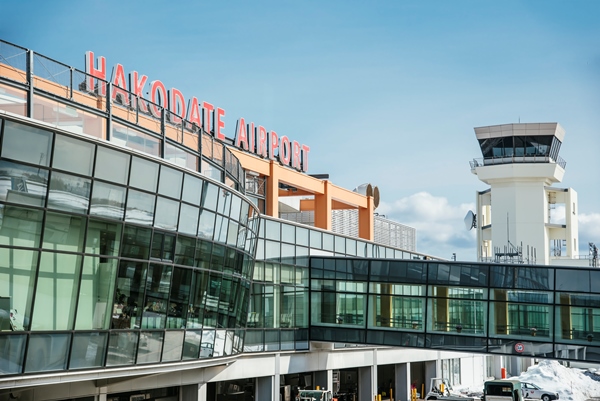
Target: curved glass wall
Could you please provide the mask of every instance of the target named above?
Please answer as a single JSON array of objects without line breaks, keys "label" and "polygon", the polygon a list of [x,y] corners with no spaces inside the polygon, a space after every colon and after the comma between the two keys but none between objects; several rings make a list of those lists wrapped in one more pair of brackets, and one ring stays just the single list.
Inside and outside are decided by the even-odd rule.
[{"label": "curved glass wall", "polygon": [[233,355],[243,351],[251,275],[259,225],[258,213],[248,200],[227,188],[197,174],[93,140],[6,117],[0,119],[0,375],[159,363]]}]

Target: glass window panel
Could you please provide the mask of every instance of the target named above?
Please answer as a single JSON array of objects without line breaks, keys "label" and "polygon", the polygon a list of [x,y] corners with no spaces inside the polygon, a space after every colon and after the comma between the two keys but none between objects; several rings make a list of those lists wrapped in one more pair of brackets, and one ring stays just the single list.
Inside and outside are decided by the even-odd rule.
[{"label": "glass window panel", "polygon": [[70,340],[70,334],[32,334],[29,339],[25,367],[25,373],[45,371],[65,370],[67,363],[67,356]]},{"label": "glass window panel", "polygon": [[295,262],[295,246],[290,244],[282,243],[281,246],[281,261],[284,263],[294,264]]},{"label": "glass window panel", "polygon": [[149,255],[151,234],[151,229],[130,226],[126,226],[124,231],[123,240],[123,244],[121,252],[121,256],[142,259],[148,259]]},{"label": "glass window panel", "polygon": [[231,207],[230,211],[229,216],[236,221],[240,221],[240,217],[241,207],[242,201],[240,197],[233,194],[231,194]]},{"label": "glass window panel", "polygon": [[115,331],[110,333],[109,344],[106,366],[134,365],[137,346],[138,334],[134,332],[121,332]]},{"label": "glass window panel", "polygon": [[297,245],[308,246],[309,244],[309,230],[306,228],[300,227],[296,227],[296,243]]},{"label": "glass window panel", "polygon": [[95,215],[115,219],[122,220],[123,218],[125,207],[125,196],[126,191],[124,187],[122,187],[98,181],[94,181],[90,211],[90,215]]},{"label": "glass window panel", "polygon": [[189,174],[185,174],[184,179],[182,198],[183,201],[188,202],[194,205],[200,205],[202,192],[203,182],[200,178],[193,176]]},{"label": "glass window panel", "polygon": [[170,168],[163,165],[161,168],[158,192],[163,195],[173,198],[180,199],[183,175],[181,171]]},{"label": "glass window panel", "polygon": [[326,250],[330,251],[334,251],[334,237],[332,234],[324,233],[323,234],[323,249]]},{"label": "glass window panel", "polygon": [[310,246],[311,248],[320,249],[322,248],[322,233],[318,231],[310,230]]},{"label": "glass window panel", "polygon": [[202,330],[202,339],[200,353],[200,358],[212,358],[214,354],[215,330]]},{"label": "glass window panel", "polygon": [[73,326],[81,267],[81,256],[77,255],[48,252],[42,252],[37,282],[32,322],[32,330],[71,330]]},{"label": "glass window panel", "polygon": [[185,339],[183,351],[183,360],[197,359],[199,355],[200,346],[201,338],[201,331],[197,331],[187,330],[185,333]]},{"label": "glass window panel", "polygon": [[155,162],[137,157],[133,156],[131,164],[131,172],[129,185],[136,188],[145,190],[153,193],[156,192],[158,179],[159,164]]},{"label": "glass window panel", "polygon": [[169,199],[158,196],[157,201],[156,209],[161,212],[156,214],[154,226],[163,229],[172,231],[176,231],[179,214],[179,202]]},{"label": "glass window panel", "polygon": [[196,235],[198,231],[198,225],[199,207],[189,205],[182,202],[179,218],[179,227],[178,232]]},{"label": "glass window panel", "polygon": [[175,267],[173,270],[173,278],[170,292],[169,303],[167,313],[167,328],[174,329],[186,328],[187,305],[189,305],[190,297],[190,291],[192,283],[192,270]]},{"label": "glass window panel", "polygon": [[51,146],[52,146],[52,132],[47,131],[10,121],[5,121],[4,128],[4,133],[2,143],[2,157],[42,166],[49,166]]},{"label": "glass window panel", "polygon": [[120,263],[117,278],[113,309],[111,328],[116,329],[120,329],[139,328],[140,326],[144,302],[144,284],[146,280],[147,267],[146,263],[123,260]]},{"label": "glass window panel", "polygon": [[84,223],[83,218],[76,216],[47,212],[43,238],[43,248],[65,251],[78,252],[82,252],[83,246],[83,239],[84,235],[83,227]]},{"label": "glass window panel", "polygon": [[217,211],[222,214],[228,216],[230,211],[231,203],[231,194],[227,189],[223,188],[219,188],[218,203]]},{"label": "glass window panel", "polygon": [[122,224],[90,219],[88,223],[85,252],[88,253],[111,256],[118,256],[121,240],[121,236]]},{"label": "glass window panel", "polygon": [[8,248],[0,248],[0,298],[9,300],[3,303],[2,308],[8,314],[13,313],[13,318],[10,322],[11,328],[14,331],[30,330],[30,323],[31,309],[35,279],[35,275],[37,270],[38,252]]},{"label": "glass window panel", "polygon": [[75,333],[73,336],[73,341],[70,358],[69,369],[78,369],[100,367],[104,367],[104,356],[106,352],[107,342],[108,337],[106,333],[101,333],[95,332],[93,333]]},{"label": "glass window panel", "polygon": [[82,175],[91,176],[94,157],[95,144],[70,137],[57,134],[55,141],[53,160],[53,167]]},{"label": "glass window panel", "polygon": [[281,228],[282,224],[279,222],[274,221],[270,220],[264,220],[265,224],[265,238],[270,239],[278,241],[281,239]]},{"label": "glass window panel", "polygon": [[[6,111],[22,116],[27,116],[27,94],[24,90],[20,90],[10,87],[6,85],[0,85],[0,93],[2,96],[2,101],[0,101],[0,110]],[[26,76],[22,75],[21,81],[26,84]],[[0,119],[0,129],[3,122]]]},{"label": "glass window panel", "polygon": [[0,205],[0,244],[15,246],[33,247],[35,248],[39,247],[41,233],[42,221],[44,214],[42,210],[30,209],[7,205]]},{"label": "glass window panel", "polygon": [[137,364],[152,363],[160,362],[160,356],[163,342],[164,332],[162,331],[142,331],[140,334],[140,338],[137,357]]},{"label": "glass window panel", "polygon": [[[142,132],[121,124],[117,123],[113,120],[112,123],[112,132],[110,140],[111,142],[143,152],[152,155],[159,157],[160,155],[160,140],[154,136]],[[156,129],[159,129],[158,122],[156,122]],[[131,113],[130,116],[134,117]]]},{"label": "glass window panel", "polygon": [[57,172],[53,172],[50,179],[50,188],[48,196],[48,206],[49,208],[78,213],[87,213],[89,203],[91,188],[91,180],[89,179]]},{"label": "glass window panel", "polygon": [[177,361],[181,360],[183,345],[184,331],[167,331],[165,334],[165,338],[163,350],[163,356],[162,361],[165,362],[173,361]]},{"label": "glass window panel", "polygon": [[115,284],[117,273],[117,259],[110,259],[86,256],[84,260],[78,296],[77,316],[75,326],[75,330],[105,330],[110,328],[111,319],[113,312],[113,304],[115,289]]},{"label": "glass window panel", "polygon": [[216,333],[214,345],[214,352],[213,356],[215,357],[224,356],[224,351],[227,331],[225,330],[217,330]]},{"label": "glass window panel", "polygon": [[194,266],[194,260],[196,239],[179,235],[177,238],[175,254],[175,264],[190,266]]},{"label": "glass window panel", "polygon": [[229,222],[229,219],[220,215],[217,215],[216,218],[215,233],[214,240],[218,242],[225,243],[226,243],[227,239],[227,234]]},{"label": "glass window panel", "polygon": [[212,239],[213,237],[215,221],[215,214],[207,210],[202,210],[200,213],[200,217],[198,229],[198,237],[208,239]]},{"label": "glass window panel", "polygon": [[22,335],[12,335],[8,336],[0,336],[0,355],[0,375],[18,374],[22,372],[25,346],[26,341],[26,336]]},{"label": "glass window panel", "polygon": [[102,146],[98,146],[97,151],[96,165],[94,173],[95,177],[119,184],[127,184],[129,172],[130,157],[128,154],[111,149]]},{"label": "glass window panel", "polygon": [[200,268],[209,269],[212,251],[212,243],[207,241],[198,240],[196,250],[195,263],[194,261],[195,266]]},{"label": "glass window panel", "polygon": [[289,243],[295,243],[295,231],[296,227],[292,225],[288,224],[281,224],[281,231],[282,229],[281,236],[282,240]]},{"label": "glass window panel", "polygon": [[270,260],[279,261],[281,256],[281,250],[280,248],[281,244],[280,242],[272,241],[265,241],[266,245],[265,252],[265,260]]},{"label": "glass window panel", "polygon": [[156,197],[154,195],[130,189],[128,193],[127,207],[125,219],[127,221],[139,224],[150,225],[152,224],[154,216],[154,209]]},{"label": "glass window panel", "polygon": [[167,303],[170,286],[172,269],[170,266],[155,264],[150,264],[146,284],[146,294],[143,311],[142,324],[142,328],[159,329],[165,328],[166,322]]},{"label": "glass window panel", "polygon": [[212,211],[216,211],[217,207],[218,195],[219,191],[219,187],[209,182],[205,182],[203,186],[202,205],[205,208]]},{"label": "glass window panel", "polygon": [[40,168],[23,165],[3,160],[0,163],[0,200],[8,202],[17,203],[21,205],[44,206],[47,194],[48,176],[48,171]]}]

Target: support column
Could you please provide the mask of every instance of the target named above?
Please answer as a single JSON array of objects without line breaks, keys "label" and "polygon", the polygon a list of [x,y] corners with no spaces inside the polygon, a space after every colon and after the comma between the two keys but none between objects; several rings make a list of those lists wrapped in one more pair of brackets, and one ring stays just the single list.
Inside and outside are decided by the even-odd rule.
[{"label": "support column", "polygon": [[198,386],[197,393],[197,397],[198,401],[208,401],[207,393],[208,383],[199,383]]},{"label": "support column", "polygon": [[398,400],[411,400],[411,387],[410,366],[410,362],[407,363],[397,364],[395,366],[395,391],[394,398]]},{"label": "support column", "polygon": [[278,218],[279,216],[278,204],[279,192],[279,178],[278,169],[274,161],[270,161],[269,168],[269,176],[265,179],[267,180],[266,203],[266,214],[273,217]]},{"label": "support column", "polygon": [[180,387],[181,397],[180,396],[180,401],[198,401],[200,396],[199,391],[200,385],[198,384],[193,384],[191,385],[184,385]]},{"label": "support column", "polygon": [[365,367],[358,367],[358,400],[368,400],[366,401],[374,400],[376,393],[376,387],[373,387],[373,379],[372,377],[374,368],[370,366]]},{"label": "support column", "polygon": [[332,225],[331,221],[332,217],[332,201],[330,187],[330,182],[326,180],[324,182],[324,192],[322,195],[318,194],[315,194],[315,205],[314,209],[315,221],[315,227],[330,231],[331,231]]},{"label": "support column", "polygon": [[333,392],[333,370],[327,370],[325,371],[316,371],[314,375],[315,381],[314,386],[315,390],[317,385],[321,389],[331,390]]},{"label": "support column", "polygon": [[424,398],[427,393],[431,390],[430,385],[432,378],[441,377],[441,374],[439,374],[438,363],[437,359],[434,361],[425,361],[425,385],[424,392],[421,391],[421,389],[418,389],[419,392],[421,392],[421,398]]},{"label": "support column", "polygon": [[[268,376],[266,377],[259,377],[256,379],[255,396],[255,400],[274,400],[279,401],[279,398],[273,398],[276,396],[273,394],[274,380],[274,376]],[[277,396],[279,396],[279,389],[277,392]]]},{"label": "support column", "polygon": [[278,352],[275,356],[275,374],[273,378],[273,382],[272,401],[280,401],[280,355]]},{"label": "support column", "polygon": [[358,208],[358,237],[366,240],[373,241],[374,239],[374,198],[371,196],[367,196],[367,208]]}]

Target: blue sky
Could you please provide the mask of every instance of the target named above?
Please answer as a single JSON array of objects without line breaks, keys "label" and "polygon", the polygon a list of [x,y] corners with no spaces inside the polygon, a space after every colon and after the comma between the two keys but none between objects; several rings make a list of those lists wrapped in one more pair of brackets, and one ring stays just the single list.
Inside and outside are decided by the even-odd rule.
[{"label": "blue sky", "polygon": [[242,117],[311,147],[309,173],[329,173],[332,183],[351,189],[367,182],[379,187],[382,201],[377,212],[418,229],[418,251],[449,258],[455,252],[459,259],[475,260],[475,238],[464,229],[463,219],[467,211],[474,208],[475,191],[487,188],[470,171],[468,161],[481,156],[472,127],[519,122],[559,122],[567,131],[560,155],[568,162],[562,187],[573,187],[579,194],[580,244],[600,243],[600,142],[597,130],[600,124],[600,2],[592,1],[276,1],[101,1],[3,1],[0,38],[83,70],[85,52],[90,50],[107,58],[107,66],[123,63],[126,73],[134,70],[182,91],[186,98],[194,96],[226,109],[224,134],[233,138],[236,120]]}]

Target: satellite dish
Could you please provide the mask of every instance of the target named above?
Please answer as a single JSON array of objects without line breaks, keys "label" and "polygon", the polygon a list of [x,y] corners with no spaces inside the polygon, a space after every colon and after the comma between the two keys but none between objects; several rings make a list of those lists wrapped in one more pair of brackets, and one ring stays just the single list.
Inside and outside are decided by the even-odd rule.
[{"label": "satellite dish", "polygon": [[471,229],[476,227],[476,214],[475,214],[470,210],[469,210],[466,215],[464,219],[464,223],[467,230],[471,230]]}]

